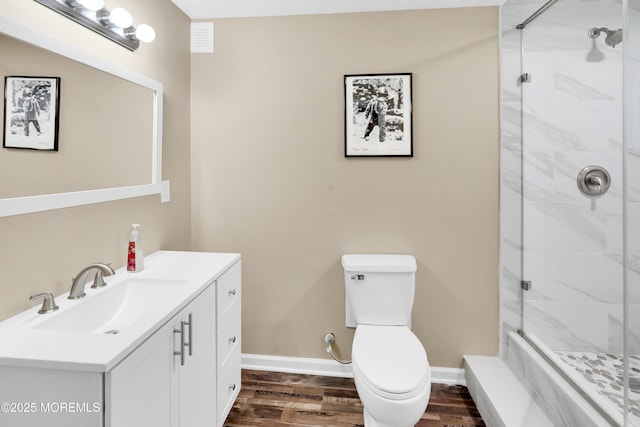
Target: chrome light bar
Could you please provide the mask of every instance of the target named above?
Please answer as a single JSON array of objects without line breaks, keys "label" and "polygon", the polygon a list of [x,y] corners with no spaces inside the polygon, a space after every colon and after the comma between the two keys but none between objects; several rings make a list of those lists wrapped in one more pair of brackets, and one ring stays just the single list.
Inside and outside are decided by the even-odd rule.
[{"label": "chrome light bar", "polygon": [[140,41],[135,35],[136,31],[135,27],[131,26],[124,28],[119,27],[109,20],[110,12],[105,8],[95,11],[84,7],[75,0],[34,0],[37,2],[55,11],[80,24],[111,40],[132,51],[136,50],[140,46]]}]

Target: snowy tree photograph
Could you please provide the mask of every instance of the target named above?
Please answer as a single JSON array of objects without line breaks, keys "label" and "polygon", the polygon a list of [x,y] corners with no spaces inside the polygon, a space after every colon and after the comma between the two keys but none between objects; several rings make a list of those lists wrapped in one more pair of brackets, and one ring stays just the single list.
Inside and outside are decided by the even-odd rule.
[{"label": "snowy tree photograph", "polygon": [[411,73],[395,74],[345,75],[345,156],[412,156],[412,132],[411,89],[412,77]]}]

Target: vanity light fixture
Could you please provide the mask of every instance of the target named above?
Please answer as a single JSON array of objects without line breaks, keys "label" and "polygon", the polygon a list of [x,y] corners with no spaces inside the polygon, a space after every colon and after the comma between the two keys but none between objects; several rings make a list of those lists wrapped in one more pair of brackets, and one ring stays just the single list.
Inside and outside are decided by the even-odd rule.
[{"label": "vanity light fixture", "polygon": [[67,0],[67,4],[75,9],[84,8],[88,10],[95,11],[102,9],[104,6],[104,0]]},{"label": "vanity light fixture", "polygon": [[104,13],[105,11],[105,15],[110,22],[117,27],[124,29],[130,27],[133,22],[133,18],[130,12],[123,8],[118,7],[111,10],[110,12],[105,9],[101,9]]},{"label": "vanity light fixture", "polygon": [[141,24],[137,28],[133,26],[133,18],[130,12],[123,8],[117,7],[112,10],[107,9],[104,4],[104,0],[34,0],[39,3],[94,31],[132,51],[136,50],[139,46],[141,41],[146,43],[151,42],[155,39],[155,30],[147,24]]}]

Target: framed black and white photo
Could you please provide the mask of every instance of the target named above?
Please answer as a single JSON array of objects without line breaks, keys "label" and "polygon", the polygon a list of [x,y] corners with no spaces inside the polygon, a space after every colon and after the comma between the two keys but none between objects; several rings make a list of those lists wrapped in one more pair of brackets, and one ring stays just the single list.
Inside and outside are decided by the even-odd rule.
[{"label": "framed black and white photo", "polygon": [[17,148],[58,151],[59,103],[60,77],[41,77],[5,76],[4,129],[3,148]]},{"label": "framed black and white photo", "polygon": [[344,75],[345,93],[345,157],[372,156],[400,156],[413,157],[412,130],[412,73],[401,73],[399,74],[380,74]]}]

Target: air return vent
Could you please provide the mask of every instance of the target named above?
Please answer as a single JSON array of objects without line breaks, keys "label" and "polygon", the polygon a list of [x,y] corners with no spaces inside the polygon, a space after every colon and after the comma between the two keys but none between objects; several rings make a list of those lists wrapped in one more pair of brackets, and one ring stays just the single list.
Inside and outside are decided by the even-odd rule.
[{"label": "air return vent", "polygon": [[214,53],[214,26],[212,22],[191,23],[191,53]]}]

